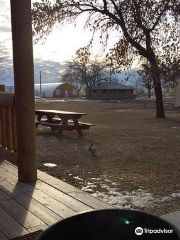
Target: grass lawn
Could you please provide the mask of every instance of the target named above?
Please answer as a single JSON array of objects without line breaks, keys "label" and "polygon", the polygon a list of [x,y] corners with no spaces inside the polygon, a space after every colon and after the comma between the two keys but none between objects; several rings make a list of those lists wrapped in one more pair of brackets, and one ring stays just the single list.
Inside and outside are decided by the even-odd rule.
[{"label": "grass lawn", "polygon": [[[154,100],[136,100],[129,102],[109,103],[111,102],[87,102],[69,101],[65,102],[51,101],[42,101],[38,100],[36,103],[36,109],[52,109],[70,111],[85,112],[89,115],[82,117],[82,121],[87,122],[94,123],[96,127],[91,127],[90,130],[84,130],[84,138],[78,138],[77,131],[69,132],[65,131],[62,136],[59,136],[46,127],[39,126],[37,130],[37,152],[38,168],[52,175],[88,192],[101,199],[121,208],[139,209],[159,216],[165,213],[180,210],[179,198],[180,192],[180,110],[173,107],[172,99],[165,99],[166,119],[155,119],[155,105]],[[92,142],[99,152],[99,157],[95,158],[88,152],[88,148]],[[44,163],[54,163],[58,166],[52,168],[44,166]]]}]

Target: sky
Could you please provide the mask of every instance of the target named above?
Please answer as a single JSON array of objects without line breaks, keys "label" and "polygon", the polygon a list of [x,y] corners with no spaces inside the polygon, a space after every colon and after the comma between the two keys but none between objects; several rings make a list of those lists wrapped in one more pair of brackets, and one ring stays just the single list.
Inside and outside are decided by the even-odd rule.
[{"label": "sky", "polygon": [[[75,27],[69,24],[63,27],[55,27],[52,32],[43,43],[34,44],[34,79],[35,83],[39,83],[39,73],[41,70],[42,76],[42,83],[51,82],[59,82],[61,79],[61,75],[63,72],[63,66],[65,62],[72,59],[78,49],[87,45],[91,38],[91,33],[88,29],[84,30],[85,17],[81,17],[78,21]],[[12,37],[11,28],[10,5],[10,0],[0,0],[0,47],[2,44],[5,48],[7,53],[6,58],[3,63],[6,67],[6,72],[1,77],[1,83],[12,86],[14,81],[13,78],[12,55]],[[93,54],[95,55],[97,53],[100,55],[105,54],[103,49],[99,43],[97,35],[94,42]],[[108,44],[108,48],[111,48],[118,40],[117,33],[113,33]],[[36,0],[31,1],[35,2]]]}]

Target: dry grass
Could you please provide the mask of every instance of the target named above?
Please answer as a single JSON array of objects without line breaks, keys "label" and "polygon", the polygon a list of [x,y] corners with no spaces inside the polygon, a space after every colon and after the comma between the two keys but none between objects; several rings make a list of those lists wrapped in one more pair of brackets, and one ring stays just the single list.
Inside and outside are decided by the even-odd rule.
[{"label": "dry grass", "polygon": [[[42,127],[37,130],[38,168],[66,181],[71,184],[79,187],[79,182],[71,176],[78,176],[84,179],[95,177],[106,174],[108,175],[111,181],[119,183],[119,191],[133,191],[140,187],[151,193],[162,196],[169,196],[180,188],[180,110],[173,107],[173,103],[168,98],[165,102],[166,115],[167,119],[155,119],[155,105],[153,100],[137,100],[130,102],[113,103],[97,102],[63,102],[41,103],[36,104],[36,109],[51,109],[82,112],[86,112],[88,115],[82,117],[84,122],[94,123],[96,126],[84,131],[84,139],[78,138],[77,132],[64,132],[62,136],[58,136],[46,128]],[[159,205],[155,208],[145,209],[141,209],[158,215],[176,210],[180,210],[178,199]],[[99,158],[93,158],[87,150],[91,142],[97,148],[100,154]],[[55,163],[59,166],[55,168],[47,168],[42,164],[48,162]]]}]

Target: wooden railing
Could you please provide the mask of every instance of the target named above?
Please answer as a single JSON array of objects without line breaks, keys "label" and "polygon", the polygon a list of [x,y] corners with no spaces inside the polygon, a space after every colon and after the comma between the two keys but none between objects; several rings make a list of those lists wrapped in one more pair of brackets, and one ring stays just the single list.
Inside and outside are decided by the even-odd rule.
[{"label": "wooden railing", "polygon": [[2,147],[11,152],[17,153],[17,141],[16,122],[16,117],[15,102],[14,93],[2,93],[4,92],[0,93],[0,143],[2,146]]}]

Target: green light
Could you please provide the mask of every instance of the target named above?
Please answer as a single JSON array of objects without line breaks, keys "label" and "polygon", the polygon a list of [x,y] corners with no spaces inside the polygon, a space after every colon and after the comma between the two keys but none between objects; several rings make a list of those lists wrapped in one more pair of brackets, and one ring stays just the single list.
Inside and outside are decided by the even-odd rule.
[{"label": "green light", "polygon": [[126,219],[125,224],[129,224],[131,223],[127,220]]}]

